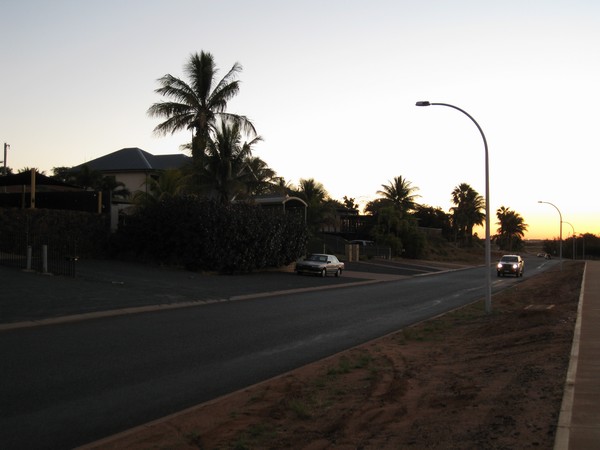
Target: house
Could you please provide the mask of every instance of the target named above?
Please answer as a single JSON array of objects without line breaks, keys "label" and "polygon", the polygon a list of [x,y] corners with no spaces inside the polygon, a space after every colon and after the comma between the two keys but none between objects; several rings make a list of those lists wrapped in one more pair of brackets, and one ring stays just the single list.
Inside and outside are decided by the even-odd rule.
[{"label": "house", "polygon": [[140,190],[144,191],[147,187],[147,182],[150,177],[157,177],[161,171],[172,169],[180,169],[191,161],[191,157],[181,154],[153,155],[137,147],[131,148],[124,148],[114,152],[79,165],[73,168],[75,170],[80,169],[85,166],[92,170],[98,171],[107,176],[114,176],[116,181],[123,183],[132,194]]},{"label": "house", "polygon": [[[181,154],[153,155],[137,147],[132,148],[124,148],[74,167],[73,170],[79,170],[85,166],[91,170],[100,172],[105,176],[114,176],[116,181],[123,183],[126,189],[133,195],[137,191],[147,191],[149,178],[157,177],[163,171],[173,169],[180,169],[191,161],[191,157]],[[111,207],[111,229],[116,229],[118,225],[119,215],[130,207],[130,201],[120,201],[116,203],[113,199]]]}]

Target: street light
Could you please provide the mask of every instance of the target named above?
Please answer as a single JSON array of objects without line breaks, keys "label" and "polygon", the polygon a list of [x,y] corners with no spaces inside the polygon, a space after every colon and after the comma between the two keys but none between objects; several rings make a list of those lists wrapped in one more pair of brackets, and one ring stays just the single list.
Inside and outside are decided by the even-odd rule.
[{"label": "street light", "polygon": [[563,223],[565,223],[571,226],[573,233],[572,232],[573,242],[573,260],[575,260],[576,248],[575,231],[574,226],[570,223],[566,221],[563,221]]},{"label": "street light", "polygon": [[418,101],[415,106],[429,106],[436,105],[449,107],[458,110],[469,118],[477,127],[482,137],[485,151],[485,213],[486,217],[485,224],[485,263],[486,267],[485,274],[485,312],[489,314],[492,308],[491,295],[491,273],[490,269],[491,265],[491,250],[490,227],[490,205],[489,182],[489,161],[487,140],[481,127],[473,117],[461,108],[447,103],[432,103],[428,101]]},{"label": "street light", "polygon": [[549,202],[542,201],[538,201],[538,203],[543,203],[548,204],[554,207],[557,211],[559,214],[560,222],[559,249],[559,259],[561,263],[561,270],[562,268],[562,223],[563,223],[562,219],[562,215],[560,211],[557,206]]}]

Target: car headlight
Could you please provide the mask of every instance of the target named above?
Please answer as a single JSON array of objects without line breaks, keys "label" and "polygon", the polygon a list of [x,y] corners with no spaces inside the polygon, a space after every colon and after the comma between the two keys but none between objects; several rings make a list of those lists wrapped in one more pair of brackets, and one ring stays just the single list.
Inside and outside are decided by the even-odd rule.
[{"label": "car headlight", "polygon": [[497,266],[497,268],[501,269],[502,267],[502,263],[498,263]]},{"label": "car headlight", "polygon": [[517,269],[518,268],[518,264],[516,263],[514,264],[513,265],[513,269]]}]

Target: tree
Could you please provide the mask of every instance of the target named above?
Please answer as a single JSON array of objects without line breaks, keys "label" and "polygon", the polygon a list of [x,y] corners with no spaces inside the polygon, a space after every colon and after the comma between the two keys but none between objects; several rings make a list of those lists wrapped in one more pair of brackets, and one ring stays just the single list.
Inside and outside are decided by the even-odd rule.
[{"label": "tree", "polygon": [[322,183],[319,182],[312,178],[308,179],[300,179],[299,183],[298,196],[308,203],[308,205],[317,205],[323,202],[328,196],[328,194],[324,187]]},{"label": "tree", "polygon": [[205,153],[199,157],[196,169],[196,173],[200,188],[207,196],[225,204],[229,203],[239,195],[248,193],[249,188],[248,183],[252,179],[251,166],[252,146],[261,140],[260,136],[251,137],[249,141],[243,141],[241,123],[237,121],[219,121],[214,131],[215,136],[208,141]]},{"label": "tree", "polygon": [[255,196],[267,194],[273,191],[273,185],[278,183],[279,181],[274,170],[269,167],[265,161],[258,157],[249,156],[246,161],[247,172],[246,186],[248,191],[248,195]]},{"label": "tree", "polygon": [[343,206],[348,209],[350,210],[357,211],[358,213],[359,205],[355,202],[355,198],[350,198],[344,195],[343,200]]},{"label": "tree", "polygon": [[517,213],[502,205],[496,212],[499,227],[495,239],[497,244],[501,250],[513,251],[519,249],[522,245],[522,239],[528,227],[523,218]]},{"label": "tree", "polygon": [[117,181],[115,176],[110,176],[106,175],[108,176],[103,176],[98,187],[100,191],[109,192],[112,198],[126,199],[131,195],[130,191],[128,190],[123,182]]},{"label": "tree", "polygon": [[180,170],[174,169],[170,169],[160,173],[158,177],[153,176],[149,177],[144,191],[137,191],[134,196],[134,201],[139,204],[147,206],[155,204],[167,198],[183,193],[186,188],[186,177]]},{"label": "tree", "polygon": [[256,134],[254,127],[250,121],[244,116],[226,112],[228,102],[239,93],[239,82],[236,78],[243,68],[237,61],[221,80],[217,81],[217,69],[212,54],[203,51],[191,55],[183,69],[190,82],[186,82],[168,73],[157,80],[161,86],[155,92],[169,99],[153,104],[148,110],[148,115],[152,117],[166,118],[166,120],[155,127],[154,132],[158,135],[165,135],[186,129],[192,131],[191,153],[194,159],[200,158],[206,150],[212,134],[216,129],[218,119],[224,122],[235,122],[243,128]]},{"label": "tree", "polygon": [[299,183],[299,187],[296,195],[307,203],[307,224],[313,233],[317,233],[328,218],[328,211],[327,202],[329,196],[322,183],[319,182],[312,178],[308,179],[300,179]]},{"label": "tree", "polygon": [[441,229],[442,235],[448,239],[451,237],[451,217],[439,207],[435,208],[427,205],[418,205],[413,215],[418,221],[420,227]]},{"label": "tree", "polygon": [[418,230],[417,222],[413,215],[418,206],[414,200],[419,196],[414,193],[419,189],[401,176],[397,176],[386,185],[382,185],[382,190],[376,191],[381,197],[367,203],[364,211],[373,216],[374,220],[371,234],[377,242],[391,247],[394,255],[417,258],[422,254],[425,239],[423,233]]},{"label": "tree", "polygon": [[419,196],[413,193],[419,189],[412,186],[412,183],[401,176],[397,176],[387,185],[382,185],[382,190],[377,191],[377,194],[381,195],[384,201],[391,203],[398,212],[403,216],[404,216],[415,210],[416,205],[415,200]]},{"label": "tree", "polygon": [[[33,168],[27,167],[25,167],[17,171],[18,174],[26,173],[30,173],[33,169],[36,173],[43,175],[45,175],[45,171],[41,171],[36,168],[32,167]],[[8,170],[7,171],[8,173]]]},{"label": "tree", "polygon": [[452,190],[452,203],[457,206],[451,208],[453,223],[458,238],[465,240],[469,246],[472,245],[473,229],[475,225],[482,225],[485,219],[485,213],[481,211],[485,209],[485,202],[482,196],[467,183],[462,183]]},{"label": "tree", "polygon": [[56,167],[52,169],[53,173],[52,178],[56,179],[60,181],[82,187],[87,190],[106,192],[110,192],[111,197],[117,197],[123,199],[129,197],[130,192],[126,187],[124,183],[116,180],[115,176],[104,176],[101,171],[91,169],[87,164],[75,169],[64,167]]},{"label": "tree", "polygon": [[79,168],[79,170],[76,169],[71,171],[71,175],[67,182],[74,184],[83,188],[87,190],[101,190],[103,175],[100,171],[92,169],[86,164]]},{"label": "tree", "polygon": [[66,183],[72,183],[73,175],[73,168],[64,166],[60,166],[58,167],[52,167],[52,173],[51,178]]}]

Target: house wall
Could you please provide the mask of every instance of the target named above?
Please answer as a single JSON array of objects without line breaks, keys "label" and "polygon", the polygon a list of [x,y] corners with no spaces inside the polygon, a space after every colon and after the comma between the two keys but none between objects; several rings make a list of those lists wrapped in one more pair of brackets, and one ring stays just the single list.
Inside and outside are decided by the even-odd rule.
[{"label": "house wall", "polygon": [[123,183],[127,189],[131,192],[132,196],[137,191],[145,191],[146,187],[146,180],[147,174],[143,173],[111,173],[111,175],[115,176],[116,181]]}]

